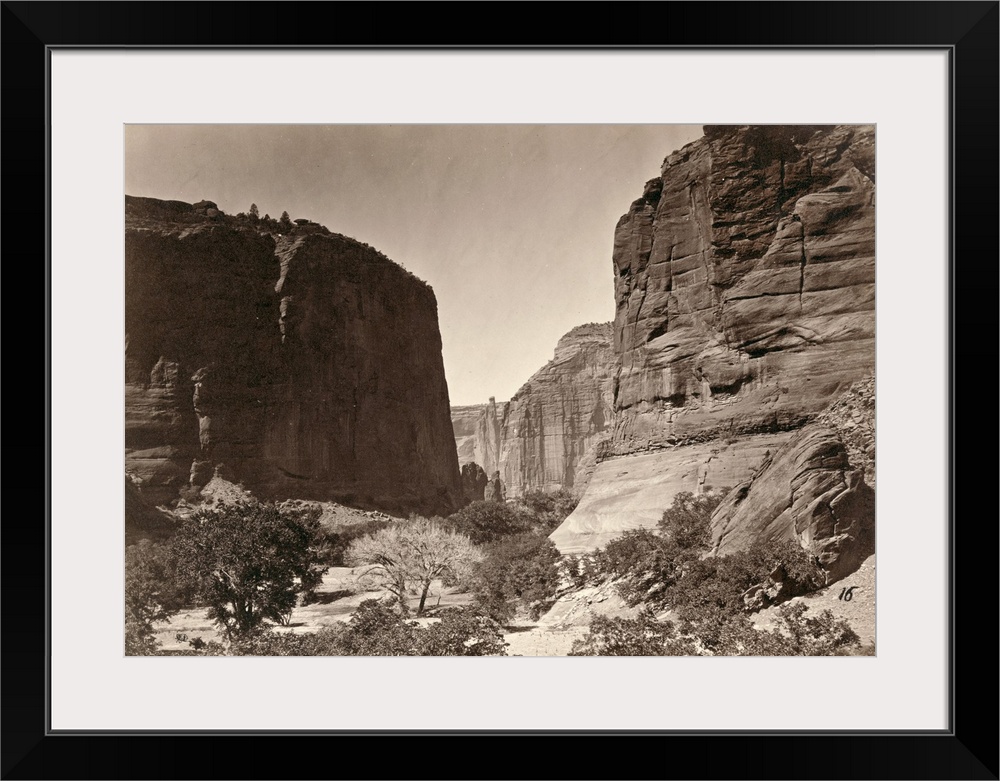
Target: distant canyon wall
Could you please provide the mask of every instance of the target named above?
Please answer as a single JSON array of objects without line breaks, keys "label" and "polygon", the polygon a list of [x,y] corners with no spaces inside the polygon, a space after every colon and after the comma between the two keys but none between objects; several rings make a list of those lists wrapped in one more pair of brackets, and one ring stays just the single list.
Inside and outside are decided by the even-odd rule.
[{"label": "distant canyon wall", "polygon": [[175,498],[182,487],[203,485],[218,468],[262,497],[328,499],[394,511],[448,512],[461,504],[461,487],[442,358],[435,296],[430,287],[369,246],[310,224],[278,236],[222,214],[214,206],[126,197],[126,469],[138,479],[147,498],[159,502]]},{"label": "distant canyon wall", "polygon": [[459,466],[475,462],[482,466],[482,462],[477,461],[475,448],[477,443],[476,430],[478,421],[486,409],[485,405],[451,406],[450,412]]},{"label": "distant canyon wall", "polygon": [[498,472],[510,499],[533,490],[580,490],[596,464],[596,450],[610,432],[613,385],[616,362],[612,350],[612,328],[610,323],[578,326],[562,337],[556,347],[553,360],[533,375],[508,402],[498,405],[493,398],[485,405],[452,408],[452,420],[461,463],[476,462],[490,476]]},{"label": "distant canyon wall", "polygon": [[[823,540],[874,523],[863,519],[870,497],[861,489],[841,431],[810,432],[804,429],[857,381],[875,371],[875,225],[874,128],[869,126],[706,127],[704,137],[665,158],[659,177],[649,181],[616,228],[613,255],[616,307],[613,340],[618,369],[613,388],[613,420],[609,442],[579,507],[551,537],[564,552],[594,549],[628,528],[653,526],[678,491],[730,486],[770,477],[783,484],[786,503],[797,473],[792,465],[779,476],[769,465],[789,448],[800,448],[786,460],[808,470],[813,458],[831,469],[825,492],[814,486],[829,507],[840,493],[828,494],[834,483],[855,492],[849,522],[824,521],[780,523],[781,534],[832,554],[824,560],[836,570],[834,547]],[[718,550],[750,539],[732,531],[747,524],[730,520],[716,524]],[[843,453],[829,439],[841,442]]]}]

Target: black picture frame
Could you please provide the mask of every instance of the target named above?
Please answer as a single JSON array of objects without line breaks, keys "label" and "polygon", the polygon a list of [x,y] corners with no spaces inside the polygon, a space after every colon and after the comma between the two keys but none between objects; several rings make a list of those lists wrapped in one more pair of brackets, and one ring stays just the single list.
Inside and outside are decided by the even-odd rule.
[{"label": "black picture frame", "polygon": [[[957,433],[984,430],[982,403],[961,403],[959,380],[982,377],[984,335],[997,333],[998,86],[1000,2],[701,3],[586,4],[552,7],[486,3],[442,7],[348,3],[224,3],[2,2],[3,179],[9,356],[15,355],[15,380],[6,382],[8,419],[35,421],[27,439],[8,428],[3,462],[21,465],[8,499],[2,542],[3,778],[217,778],[355,776],[400,777],[585,777],[998,779],[997,636],[997,523],[992,489],[995,471],[985,472],[978,442],[960,449]],[[50,420],[48,274],[48,56],[52,47],[161,47],[500,47],[507,48],[698,47],[809,49],[830,47],[933,48],[948,50],[951,64],[952,247],[949,320],[951,640],[950,661],[952,692],[948,729],[938,732],[819,733],[737,732],[672,733],[446,732],[133,734],[53,733],[48,727],[47,575]],[[442,740],[518,738],[550,761],[518,768],[509,743],[488,743],[477,767],[468,766],[466,745]],[[449,36],[440,22],[489,18],[489,25]],[[568,22],[565,29],[542,21],[548,16]],[[45,420],[45,437],[37,436],[37,422]],[[920,591],[919,573],[914,573],[914,594]],[[330,11],[337,24],[321,23]]]}]

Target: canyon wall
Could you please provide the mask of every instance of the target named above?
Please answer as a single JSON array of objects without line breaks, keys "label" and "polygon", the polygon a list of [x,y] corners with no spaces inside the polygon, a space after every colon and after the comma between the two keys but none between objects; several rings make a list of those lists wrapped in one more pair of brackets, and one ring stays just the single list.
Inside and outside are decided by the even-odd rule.
[{"label": "canyon wall", "polygon": [[212,203],[188,204],[127,197],[125,246],[126,300],[126,467],[150,501],[168,501],[187,485],[202,486],[219,470],[262,497],[324,499],[394,511],[448,512],[461,504],[461,484],[449,410],[435,297],[430,287],[370,247],[312,224],[298,226],[281,236],[223,214]]},{"label": "canyon wall", "polygon": [[671,155],[616,226],[612,261],[615,279],[614,351],[621,364],[614,384],[612,434],[580,506],[551,537],[564,552],[593,549],[627,528],[653,526],[678,491],[738,485],[762,471],[783,447],[805,447],[794,459],[809,461],[809,446],[788,444],[855,381],[873,372],[875,357],[875,231],[874,128],[869,126],[705,127],[705,136]]},{"label": "canyon wall", "polygon": [[475,450],[477,439],[476,435],[477,423],[487,408],[485,404],[478,405],[454,406],[450,407],[450,413],[456,445],[458,461],[461,467],[471,463],[477,463]]},{"label": "canyon wall", "polygon": [[874,431],[874,376],[857,381],[813,422],[794,434],[785,445],[763,461],[750,479],[737,485],[712,516],[712,548],[717,555],[725,555],[745,548],[757,541],[796,539],[809,550],[826,571],[831,582],[855,571],[875,550]]},{"label": "canyon wall", "polygon": [[585,324],[573,329],[559,340],[552,360],[529,379],[503,408],[499,469],[508,497],[516,497],[532,490],[579,489],[581,480],[576,472],[603,439],[611,421],[612,388],[616,363],[611,348],[611,324]]},{"label": "canyon wall", "polygon": [[581,325],[566,334],[557,343],[552,360],[529,379],[507,403],[498,405],[492,397],[486,405],[452,408],[452,420],[461,460],[476,462],[491,477],[498,471],[508,498],[515,498],[529,491],[579,490],[585,484],[596,464],[598,447],[606,438],[610,429],[613,384],[616,362],[611,348],[612,328],[610,323]]}]

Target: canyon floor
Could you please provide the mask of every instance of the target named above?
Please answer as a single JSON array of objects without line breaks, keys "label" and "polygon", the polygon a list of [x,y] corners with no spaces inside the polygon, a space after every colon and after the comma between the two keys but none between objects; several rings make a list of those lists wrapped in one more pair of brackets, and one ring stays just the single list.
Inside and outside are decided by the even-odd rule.
[{"label": "canyon floor", "polygon": [[[564,594],[547,613],[534,623],[525,619],[509,626],[505,638],[510,656],[567,656],[574,641],[585,636],[590,619],[596,615],[631,617],[636,610],[626,607],[609,583]],[[845,619],[858,634],[864,647],[875,642],[875,557],[872,556],[853,574],[823,590],[792,600],[805,603],[811,612],[830,610],[835,617]],[[385,596],[384,592],[365,590],[357,585],[354,570],[344,567],[330,568],[317,592],[319,599],[311,605],[296,607],[289,627],[276,627],[275,631],[291,633],[313,632],[323,627],[347,621],[362,601]],[[208,641],[222,638],[204,608],[191,608],[178,612],[170,621],[157,624],[156,637],[162,644],[162,651],[176,651],[188,648],[187,642],[175,639],[178,633]],[[471,595],[435,583],[428,601],[429,616],[418,620],[423,623],[434,621],[433,613],[442,608],[467,606],[473,601]],[[755,617],[755,625],[762,629],[774,629],[778,607],[762,610]],[[841,591],[853,586],[851,600],[841,599]],[[413,599],[411,607],[415,609],[417,599]]]},{"label": "canyon floor", "polygon": [[[276,627],[274,631],[289,633],[308,633],[341,622],[347,622],[360,603],[365,600],[386,596],[385,592],[364,590],[357,585],[354,569],[343,567],[330,568],[317,592],[319,599],[313,604],[296,607],[289,627]],[[520,622],[513,625],[504,637],[510,645],[508,656],[565,656],[570,651],[573,641],[586,634],[586,625],[569,626],[546,623]],[[163,651],[177,651],[189,648],[187,641],[176,639],[178,634],[186,635],[189,641],[199,636],[204,641],[221,640],[221,635],[204,608],[193,607],[179,611],[167,622],[156,624],[156,637]],[[421,624],[433,621],[433,613],[442,608],[471,605],[472,596],[435,583],[428,601],[430,616],[418,620]],[[415,610],[417,600],[413,598],[411,607]]]}]

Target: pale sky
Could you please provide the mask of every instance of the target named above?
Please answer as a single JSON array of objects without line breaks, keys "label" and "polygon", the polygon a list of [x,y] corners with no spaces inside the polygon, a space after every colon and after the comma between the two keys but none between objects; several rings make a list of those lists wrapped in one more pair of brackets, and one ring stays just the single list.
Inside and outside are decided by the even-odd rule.
[{"label": "pale sky", "polygon": [[559,337],[577,325],[614,319],[612,248],[616,221],[642,193],[643,182],[658,175],[662,158],[701,135],[701,125],[131,125],[126,130],[125,193],[132,195],[193,202],[210,199],[229,215],[248,210],[252,202],[276,219],[286,209],[292,219],[307,218],[373,246],[433,286],[436,297],[451,404],[461,405],[508,400],[532,374],[550,360]]}]

